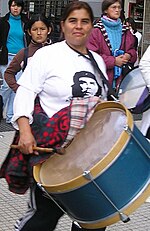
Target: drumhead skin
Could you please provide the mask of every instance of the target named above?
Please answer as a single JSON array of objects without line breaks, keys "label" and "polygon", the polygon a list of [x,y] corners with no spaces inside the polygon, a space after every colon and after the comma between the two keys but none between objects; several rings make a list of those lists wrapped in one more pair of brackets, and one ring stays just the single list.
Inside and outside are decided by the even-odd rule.
[{"label": "drumhead skin", "polygon": [[56,154],[48,159],[45,163],[34,166],[34,176],[36,181],[41,184],[48,193],[56,198],[65,208],[69,216],[80,223],[81,226],[88,229],[100,228],[114,223],[120,220],[120,213],[130,214],[143,203],[150,194],[150,188],[149,184],[150,178],[150,166],[149,151],[150,145],[142,134],[133,123],[133,119],[131,113],[121,103],[115,102],[105,102],[98,105],[93,116],[85,127],[76,137],[67,149],[65,155],[61,156]]},{"label": "drumhead skin", "polygon": [[[119,87],[118,94],[120,102],[124,104],[127,108],[131,110],[131,112],[135,114],[139,114],[145,111],[149,108],[150,108],[150,99],[149,92],[142,74],[140,69],[136,67],[136,68],[129,72],[122,81]],[[149,101],[148,99],[149,96]]]}]

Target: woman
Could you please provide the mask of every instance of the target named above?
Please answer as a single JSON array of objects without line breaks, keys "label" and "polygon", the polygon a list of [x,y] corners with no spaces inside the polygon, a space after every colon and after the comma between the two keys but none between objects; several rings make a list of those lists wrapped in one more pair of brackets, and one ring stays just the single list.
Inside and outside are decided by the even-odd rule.
[{"label": "woman", "polygon": [[28,33],[30,37],[31,41],[28,47],[29,48],[24,48],[20,50],[21,51],[17,53],[9,65],[5,72],[4,76],[5,80],[10,88],[11,88],[15,93],[17,89],[19,85],[18,85],[15,77],[17,73],[24,70],[27,63],[31,58],[36,51],[40,48],[46,45],[51,44],[51,40],[47,37],[50,35],[51,31],[51,25],[49,21],[45,16],[38,14],[37,15],[33,15],[29,21],[26,27]]},{"label": "woman", "polygon": [[[3,79],[3,83],[0,90],[0,94],[3,97],[4,109],[7,105],[6,112],[6,123],[10,123],[13,113],[13,107],[14,93],[8,86],[4,79],[4,73],[9,64],[13,58],[22,48],[26,47],[27,43],[27,37],[25,34],[25,24],[27,23],[28,19],[25,14],[22,13],[22,12],[24,8],[24,4],[23,0],[9,0],[8,3],[9,8],[9,12],[5,16],[0,18],[0,69]],[[16,77],[17,80],[20,77],[21,73],[20,71]]]},{"label": "woman", "polygon": [[[13,124],[19,131],[18,143],[20,151],[17,155],[17,150],[10,150],[9,155],[15,156],[15,162],[18,155],[20,159],[24,158],[24,162],[23,169],[25,169],[25,161],[28,160],[28,166],[39,161],[41,164],[47,153],[40,154],[34,151],[33,148],[36,144],[49,147],[58,147],[62,146],[66,139],[70,124],[70,111],[75,100],[87,101],[89,107],[88,100],[93,100],[95,106],[101,99],[106,99],[107,95],[107,88],[103,83],[101,77],[95,69],[88,55],[93,55],[104,75],[107,78],[105,65],[103,60],[100,56],[93,52],[89,53],[86,47],[87,39],[92,29],[93,15],[91,8],[86,2],[76,1],[67,5],[62,16],[61,27],[64,34],[65,40],[40,49],[35,53],[18,82],[19,86],[16,93],[14,104],[14,109]],[[29,210],[25,216],[16,223],[16,230],[25,231],[50,231],[54,230],[59,219],[64,213],[59,209],[53,201],[45,197],[42,192],[35,183],[30,182],[31,190],[31,200]],[[75,97],[72,89],[75,74],[84,71],[90,73],[94,78],[100,93],[100,96],[94,96],[91,91],[91,97],[80,98]],[[6,178],[8,167],[7,160],[3,165],[1,171],[1,176]],[[14,180],[9,186],[15,190],[22,190],[23,184],[23,179],[21,185],[15,184],[18,187],[14,189]],[[85,230],[73,223],[72,227],[72,231]],[[94,230],[104,231],[105,228]],[[76,96],[80,89],[76,89]],[[13,169],[16,170],[16,161]],[[82,121],[85,121],[85,117],[83,117]],[[11,174],[12,172],[12,162],[11,164]]]},{"label": "woman", "polygon": [[87,47],[92,50],[96,52],[103,57],[106,65],[109,82],[115,90],[117,89],[122,78],[122,74],[121,73],[122,69],[121,67],[125,64],[129,62],[133,64],[136,60],[137,56],[135,46],[135,37],[131,33],[129,29],[124,25],[122,25],[120,17],[121,12],[122,8],[121,4],[122,4],[121,0],[104,0],[102,3],[102,15],[101,19],[97,21],[90,35],[87,43]]},{"label": "woman", "polygon": [[[146,83],[150,93],[150,46],[149,46],[142,57],[139,64],[139,68],[140,68]],[[142,132],[144,136],[150,140],[150,109],[149,109],[143,113],[141,124],[141,132]]]}]

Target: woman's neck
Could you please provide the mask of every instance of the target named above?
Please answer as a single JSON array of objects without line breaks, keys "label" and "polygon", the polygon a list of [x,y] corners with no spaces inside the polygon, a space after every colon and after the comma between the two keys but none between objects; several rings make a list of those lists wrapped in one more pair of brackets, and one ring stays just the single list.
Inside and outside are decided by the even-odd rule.
[{"label": "woman's neck", "polygon": [[78,45],[74,45],[70,44],[66,41],[66,44],[72,49],[78,52],[78,53],[82,53],[83,55],[87,55],[88,54],[87,49],[85,46]]},{"label": "woman's neck", "polygon": [[109,21],[111,21],[115,22],[119,19],[114,19],[107,17],[109,16],[103,15],[103,18]]}]

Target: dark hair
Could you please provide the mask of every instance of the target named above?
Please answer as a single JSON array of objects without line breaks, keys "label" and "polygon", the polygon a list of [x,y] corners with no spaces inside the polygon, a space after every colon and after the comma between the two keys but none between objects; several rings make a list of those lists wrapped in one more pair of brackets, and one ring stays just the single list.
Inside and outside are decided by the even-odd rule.
[{"label": "dark hair", "polygon": [[136,24],[133,18],[130,17],[125,19],[125,25],[128,21],[129,25],[130,26],[131,26],[133,30],[133,33],[136,33],[137,32],[136,25]]},{"label": "dark hair", "polygon": [[106,10],[113,4],[117,2],[119,2],[122,7],[122,0],[103,0],[102,4],[101,8],[102,6],[102,14],[104,15]]},{"label": "dark hair", "polygon": [[64,10],[61,18],[61,21],[65,21],[71,13],[72,12],[75,10],[81,9],[85,9],[88,13],[90,17],[92,23],[94,19],[92,8],[91,10],[91,8],[87,2],[77,1],[73,2],[72,2],[68,4],[67,5]]},{"label": "dark hair", "polygon": [[49,27],[52,27],[51,22],[51,21],[42,14],[37,14],[35,15],[34,15],[31,17],[26,25],[26,30],[29,30],[30,31],[33,24],[38,21],[42,21],[44,23],[49,30]]},{"label": "dark hair", "polygon": [[8,4],[9,8],[10,11],[10,8],[13,2],[18,6],[20,6],[22,8],[21,11],[22,12],[24,8],[24,1],[22,0],[9,0]]},{"label": "dark hair", "polygon": [[73,82],[76,84],[80,82],[80,78],[84,77],[93,79],[97,82],[96,78],[95,78],[94,74],[90,73],[92,72],[86,71],[79,71],[81,72],[76,72],[74,76],[73,77]]}]

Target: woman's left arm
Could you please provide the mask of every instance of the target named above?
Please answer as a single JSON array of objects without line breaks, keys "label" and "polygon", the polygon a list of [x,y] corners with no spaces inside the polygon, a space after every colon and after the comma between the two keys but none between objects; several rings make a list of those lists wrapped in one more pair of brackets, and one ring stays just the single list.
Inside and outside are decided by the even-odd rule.
[{"label": "woman's left arm", "polygon": [[121,48],[123,50],[125,50],[125,55],[127,55],[128,62],[135,63],[137,59],[137,54],[136,43],[136,39],[134,35],[132,35],[132,34],[128,29],[123,35],[122,39],[122,43]]}]

